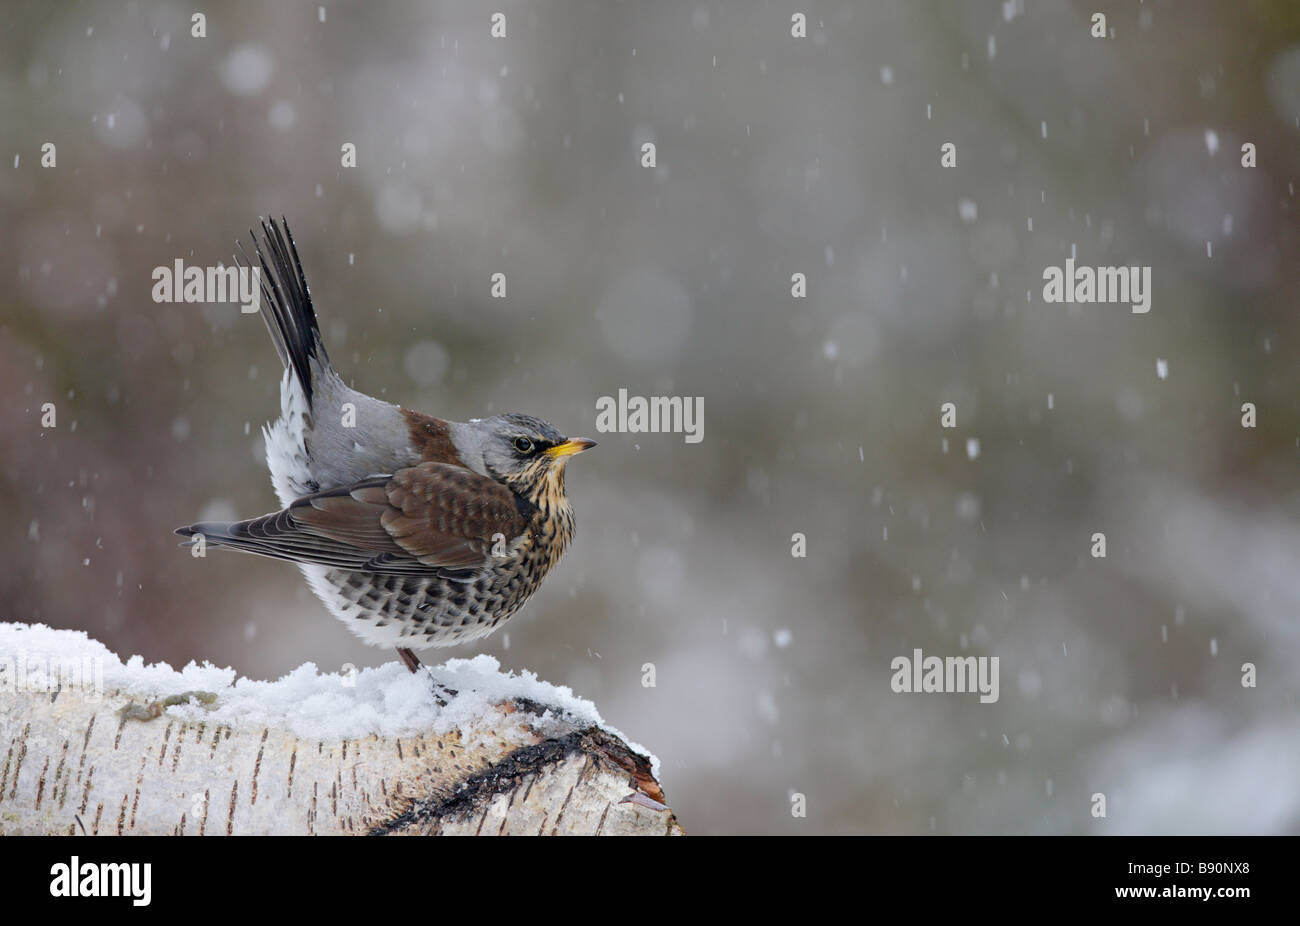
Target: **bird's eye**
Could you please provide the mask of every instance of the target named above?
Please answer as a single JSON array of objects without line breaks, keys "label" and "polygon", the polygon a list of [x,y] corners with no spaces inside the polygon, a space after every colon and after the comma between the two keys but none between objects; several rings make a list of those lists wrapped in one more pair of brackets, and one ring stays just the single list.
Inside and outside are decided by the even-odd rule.
[{"label": "bird's eye", "polygon": [[534,444],[529,438],[521,436],[514,439],[513,444],[515,449],[522,454],[527,454],[532,452],[534,448]]}]

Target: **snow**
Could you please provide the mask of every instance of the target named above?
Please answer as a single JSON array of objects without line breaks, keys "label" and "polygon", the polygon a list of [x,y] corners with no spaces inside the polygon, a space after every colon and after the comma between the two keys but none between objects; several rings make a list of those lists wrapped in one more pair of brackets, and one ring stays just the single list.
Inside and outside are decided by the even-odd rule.
[{"label": "snow", "polygon": [[411,344],[404,353],[402,362],[404,371],[412,381],[421,386],[434,386],[444,379],[450,367],[450,354],[444,346],[432,339],[422,339]]},{"label": "snow", "polygon": [[[237,677],[235,669],[191,662],[178,672],[165,663],[145,664],[141,656],[132,656],[125,661],[82,631],[58,630],[42,624],[0,623],[0,695],[20,690],[49,690],[57,679],[79,679],[91,689],[88,700],[112,690],[146,701],[194,691],[215,692],[217,699],[211,707],[194,702],[167,707],[166,714],[178,719],[241,726],[253,725],[286,729],[299,737],[324,740],[361,738],[370,735],[389,738],[423,733],[446,734],[456,730],[468,742],[489,731],[500,716],[493,706],[509,699],[527,699],[547,707],[544,716],[527,721],[542,736],[564,735],[574,729],[597,725],[628,743],[631,749],[649,757],[656,778],[660,767],[657,758],[604,723],[594,704],[574,694],[570,688],[540,681],[535,673],[502,671],[497,659],[483,653],[471,659],[453,659],[413,675],[399,662],[343,673],[321,673],[313,663],[303,664],[274,682]],[[440,684],[458,693],[439,706],[429,674]]]},{"label": "snow", "polygon": [[269,114],[269,122],[273,128],[283,131],[290,129],[296,121],[296,111],[292,104],[285,100],[279,100],[272,107]]},{"label": "snow", "polygon": [[260,92],[269,84],[274,68],[274,61],[269,51],[262,46],[254,44],[242,44],[233,49],[222,64],[221,75],[222,83],[229,92],[238,96],[253,96]]}]

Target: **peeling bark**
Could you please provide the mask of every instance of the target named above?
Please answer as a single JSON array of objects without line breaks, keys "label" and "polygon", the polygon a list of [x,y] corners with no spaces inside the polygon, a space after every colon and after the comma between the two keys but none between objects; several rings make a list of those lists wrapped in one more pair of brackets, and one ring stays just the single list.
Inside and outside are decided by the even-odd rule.
[{"label": "peeling bark", "polygon": [[533,724],[547,707],[524,699],[495,705],[476,725],[468,742],[461,733],[312,741],[273,727],[240,728],[178,718],[155,706],[146,720],[127,694],[113,689],[91,699],[80,689],[64,688],[54,691],[0,691],[0,834],[211,835],[658,834],[682,833],[645,758],[603,727],[548,722],[545,737]]}]

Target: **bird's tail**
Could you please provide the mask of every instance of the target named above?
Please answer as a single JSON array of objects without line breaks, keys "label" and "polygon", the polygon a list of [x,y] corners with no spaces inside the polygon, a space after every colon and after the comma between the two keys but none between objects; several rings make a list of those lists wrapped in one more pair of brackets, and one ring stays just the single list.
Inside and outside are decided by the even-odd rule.
[{"label": "bird's tail", "polygon": [[203,546],[227,548],[300,563],[316,562],[328,565],[355,566],[351,560],[331,549],[327,538],[320,538],[319,550],[308,543],[301,550],[281,540],[280,532],[287,524],[292,530],[295,526],[287,509],[242,522],[202,522],[175,529],[174,534],[187,538],[180,547],[193,547],[201,542]]},{"label": "bird's tail", "polygon": [[[268,549],[262,539],[250,527],[252,522],[201,522],[185,527],[177,528],[174,533],[187,539],[181,547],[194,546],[201,536],[203,544],[218,547],[227,547],[276,557],[275,549]],[[276,558],[289,558],[286,556],[280,556]]]},{"label": "bird's tail", "polygon": [[[261,269],[261,314],[284,366],[292,370],[309,404],[313,393],[313,360],[321,372],[332,371],[321,337],[308,286],[295,245],[286,220],[282,217],[280,223],[259,219],[262,235],[250,231]],[[241,244],[239,249],[246,263],[252,264]]]}]

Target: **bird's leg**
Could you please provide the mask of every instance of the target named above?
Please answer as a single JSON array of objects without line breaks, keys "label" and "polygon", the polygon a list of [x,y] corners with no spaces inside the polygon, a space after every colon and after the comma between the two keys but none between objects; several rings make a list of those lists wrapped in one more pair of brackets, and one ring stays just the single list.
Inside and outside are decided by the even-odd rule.
[{"label": "bird's leg", "polygon": [[411,649],[398,647],[396,650],[399,656],[411,673],[417,673],[422,664],[416,655]]},{"label": "bird's leg", "polygon": [[[410,648],[395,648],[402,661],[413,674],[418,672],[422,667],[428,671],[428,667],[424,666]],[[443,685],[434,679],[435,699],[440,707],[446,707],[450,699],[455,697],[458,692]],[[432,681],[432,672],[430,676]]]}]

